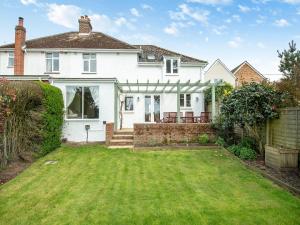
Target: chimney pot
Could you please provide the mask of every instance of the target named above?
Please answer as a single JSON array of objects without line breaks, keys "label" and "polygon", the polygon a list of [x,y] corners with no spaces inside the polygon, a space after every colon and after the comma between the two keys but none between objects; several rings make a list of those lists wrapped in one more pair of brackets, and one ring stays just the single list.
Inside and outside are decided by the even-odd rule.
[{"label": "chimney pot", "polygon": [[79,20],[78,19],[79,25],[79,33],[81,33],[88,34],[92,32],[92,26],[90,20],[90,19],[86,14],[85,16],[81,16]]},{"label": "chimney pot", "polygon": [[23,17],[19,17],[18,20],[18,25],[23,27],[24,18]]}]

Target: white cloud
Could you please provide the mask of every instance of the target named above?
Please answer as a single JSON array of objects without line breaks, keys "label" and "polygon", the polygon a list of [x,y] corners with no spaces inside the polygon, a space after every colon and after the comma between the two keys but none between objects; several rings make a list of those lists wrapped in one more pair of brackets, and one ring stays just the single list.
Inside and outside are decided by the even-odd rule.
[{"label": "white cloud", "polygon": [[164,32],[168,34],[176,36],[177,35],[179,31],[178,31],[176,23],[172,23],[172,24],[165,28],[164,27]]},{"label": "white cloud", "polygon": [[236,36],[238,37],[233,38],[232,40],[228,42],[229,47],[234,48],[239,48],[241,45],[243,41],[240,37]]},{"label": "white cloud", "polygon": [[290,4],[299,4],[300,2],[300,0],[282,0],[282,2]]},{"label": "white cloud", "polygon": [[[68,28],[78,28],[78,18],[85,13],[81,8],[75,5],[71,5],[47,4],[47,15],[49,20],[54,23]],[[113,19],[108,16],[104,14],[93,14],[89,16],[94,30],[98,30],[104,32],[112,33],[117,32],[124,27],[130,30],[135,30],[135,26],[124,17],[121,17]]]},{"label": "white cloud", "polygon": [[226,4],[228,4],[232,2],[232,0],[189,0],[186,2],[197,3],[211,5]]},{"label": "white cloud", "polygon": [[181,4],[180,6],[179,4],[180,13],[182,18],[188,17],[193,19],[202,24],[207,25],[208,23],[208,17],[210,13],[210,12],[206,10],[196,9],[190,7],[186,4]]},{"label": "white cloud", "polygon": [[244,13],[250,12],[251,10],[249,7],[241,5],[238,5],[240,11]]},{"label": "white cloud", "polygon": [[142,9],[147,10],[153,10],[153,7],[147,4],[143,4],[141,5]]},{"label": "white cloud", "polygon": [[53,3],[55,4],[49,4],[48,7],[48,11],[47,15],[49,20],[54,23],[69,28],[73,28],[77,26],[77,21],[80,15],[82,10],[78,6],[72,5],[66,5],[62,4],[60,5]]},{"label": "white cloud", "polygon": [[24,5],[28,5],[32,4],[36,5],[37,4],[37,0],[21,0],[20,2]]},{"label": "white cloud", "polygon": [[258,42],[257,45],[258,48],[265,49],[266,48],[265,44],[261,43],[263,42]]},{"label": "white cloud", "polygon": [[131,8],[130,11],[133,16],[140,17],[141,15],[137,9],[135,8]]},{"label": "white cloud", "polygon": [[234,15],[232,15],[232,17],[235,21],[240,22],[241,20],[240,16],[236,14]]},{"label": "white cloud", "polygon": [[279,27],[286,27],[290,25],[288,21],[285,19],[277,19],[279,20],[275,20],[274,24]]},{"label": "white cloud", "polygon": [[120,17],[118,18],[114,21],[114,25],[115,24],[119,27],[126,26],[128,29],[133,30],[135,29],[135,26],[131,23],[124,17]]},{"label": "white cloud", "polygon": [[213,34],[214,32],[216,35],[220,35],[224,34],[224,31],[227,27],[224,25],[221,26],[213,28],[212,32],[213,30]]}]

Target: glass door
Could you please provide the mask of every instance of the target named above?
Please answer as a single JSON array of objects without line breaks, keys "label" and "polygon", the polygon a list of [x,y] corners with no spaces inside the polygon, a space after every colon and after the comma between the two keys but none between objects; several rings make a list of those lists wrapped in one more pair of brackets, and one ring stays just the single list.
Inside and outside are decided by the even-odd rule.
[{"label": "glass door", "polygon": [[145,98],[145,122],[159,122],[160,120],[160,95],[146,95]]},{"label": "glass door", "polygon": [[151,104],[151,96],[145,96],[145,122],[151,122],[151,110],[152,112],[151,107],[152,109]]},{"label": "glass door", "polygon": [[154,115],[154,122],[159,122],[160,120],[160,95],[155,95],[153,96],[154,98],[154,113],[153,111]]}]

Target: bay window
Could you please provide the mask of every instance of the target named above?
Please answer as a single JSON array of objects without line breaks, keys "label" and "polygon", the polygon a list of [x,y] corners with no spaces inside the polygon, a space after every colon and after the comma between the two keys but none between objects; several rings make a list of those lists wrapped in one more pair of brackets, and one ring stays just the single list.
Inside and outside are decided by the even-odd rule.
[{"label": "bay window", "polygon": [[14,52],[9,52],[8,55],[8,67],[14,67]]},{"label": "bay window", "polygon": [[94,54],[84,53],[83,56],[83,71],[86,73],[96,73],[96,54]]},{"label": "bay window", "polygon": [[97,86],[83,86],[85,87],[77,86],[68,86],[66,89],[66,106],[67,114],[66,112],[67,119],[99,119],[99,87]]},{"label": "bay window", "polygon": [[167,59],[165,60],[166,68],[166,74],[178,74],[178,59]]},{"label": "bay window", "polygon": [[51,53],[46,53],[46,72],[59,72],[59,54],[58,52],[55,52]]}]

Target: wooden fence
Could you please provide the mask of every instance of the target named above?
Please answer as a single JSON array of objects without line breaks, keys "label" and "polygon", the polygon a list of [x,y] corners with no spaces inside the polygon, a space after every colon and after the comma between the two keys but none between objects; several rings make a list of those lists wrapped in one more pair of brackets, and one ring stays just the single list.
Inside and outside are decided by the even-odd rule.
[{"label": "wooden fence", "polygon": [[275,147],[279,147],[287,149],[296,149],[300,150],[300,108],[286,108],[281,110],[280,118],[272,120],[267,123],[267,127],[266,138],[267,145]]}]

